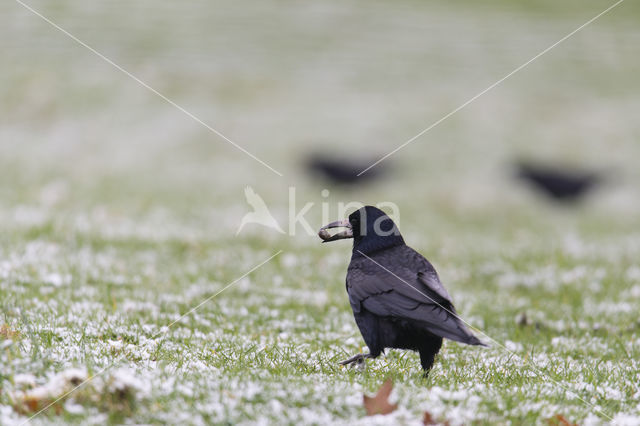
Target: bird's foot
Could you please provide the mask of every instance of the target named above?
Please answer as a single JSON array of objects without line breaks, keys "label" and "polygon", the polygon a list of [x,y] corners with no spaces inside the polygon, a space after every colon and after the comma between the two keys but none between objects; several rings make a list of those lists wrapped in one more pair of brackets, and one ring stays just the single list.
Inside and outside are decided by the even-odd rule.
[{"label": "bird's foot", "polygon": [[364,360],[368,358],[372,358],[371,354],[369,353],[365,354],[359,353],[348,359],[340,362],[340,365],[353,365],[358,367],[361,368],[364,366]]}]

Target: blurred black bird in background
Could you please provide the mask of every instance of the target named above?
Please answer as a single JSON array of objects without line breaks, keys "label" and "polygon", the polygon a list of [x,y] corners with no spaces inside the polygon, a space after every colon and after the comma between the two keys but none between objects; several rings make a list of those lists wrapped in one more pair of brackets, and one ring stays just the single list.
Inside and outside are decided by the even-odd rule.
[{"label": "blurred black bird in background", "polygon": [[310,173],[321,177],[329,181],[334,184],[343,185],[357,185],[368,183],[379,178],[388,172],[388,164],[382,162],[359,176],[357,175],[371,165],[374,161],[357,161],[334,157],[317,153],[309,156],[306,163],[307,169]]},{"label": "blurred black bird in background", "polygon": [[583,197],[598,184],[602,182],[602,176],[595,172],[572,170],[557,167],[521,162],[516,165],[516,176],[522,180],[527,181],[532,187],[545,194],[552,199],[563,202],[573,202],[577,201]]},{"label": "blurred black bird in background", "polygon": [[[406,245],[394,222],[383,211],[371,206],[366,206],[351,214],[348,219],[330,223],[320,229],[319,236],[326,242],[347,238],[354,238],[352,255],[347,274],[346,287],[355,319],[370,352],[366,354],[358,354],[340,363],[344,365],[363,362],[365,358],[376,358],[387,348],[407,349],[419,352],[422,366],[426,377],[445,338],[472,345],[485,345],[473,335],[456,313],[451,298],[441,283],[433,266],[421,255]],[[332,236],[327,229],[341,227],[347,229]]]}]

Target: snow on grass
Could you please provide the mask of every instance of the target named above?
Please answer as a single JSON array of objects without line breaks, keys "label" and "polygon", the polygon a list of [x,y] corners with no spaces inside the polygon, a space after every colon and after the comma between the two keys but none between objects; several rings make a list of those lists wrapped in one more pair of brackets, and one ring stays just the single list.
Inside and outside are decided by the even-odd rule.
[{"label": "snow on grass", "polygon": [[[363,372],[338,367],[338,361],[362,350],[362,342],[348,306],[343,283],[348,256],[338,256],[334,250],[310,241],[305,252],[291,251],[240,282],[187,317],[180,316],[237,277],[271,249],[269,241],[254,239],[255,250],[247,250],[242,242],[231,240],[199,242],[195,247],[181,240],[165,243],[135,239],[131,242],[80,233],[82,244],[65,244],[54,230],[34,242],[16,235],[14,247],[4,247],[2,319],[17,334],[3,341],[1,354],[4,394],[0,398],[3,425],[23,421],[26,410],[16,408],[26,397],[50,400],[64,388],[54,379],[65,372],[78,369],[92,375],[107,367],[107,371],[37,419],[44,424],[57,418],[114,421],[130,418],[151,422],[319,423],[418,424],[423,410],[452,424],[541,421],[560,413],[573,420],[602,421],[599,411],[617,416],[616,421],[629,422],[638,415],[638,325],[631,301],[635,280],[626,261],[586,263],[561,249],[550,256],[534,245],[520,255],[505,257],[499,246],[491,252],[450,251],[447,259],[432,259],[445,278],[462,315],[514,353],[507,353],[497,346],[487,349],[471,348],[447,342],[428,380],[421,380],[417,355],[395,350],[369,364]],[[389,374],[396,379],[396,397],[402,408],[391,416],[362,419],[361,394],[373,391]],[[513,276],[536,285],[505,285],[504,277]],[[61,277],[63,284],[57,286],[51,276]],[[586,407],[576,395],[595,407]]]}]

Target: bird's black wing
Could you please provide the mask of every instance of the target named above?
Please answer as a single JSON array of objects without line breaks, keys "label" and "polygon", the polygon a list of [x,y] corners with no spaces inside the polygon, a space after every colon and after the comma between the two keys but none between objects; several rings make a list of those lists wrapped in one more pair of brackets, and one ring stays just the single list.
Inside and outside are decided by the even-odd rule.
[{"label": "bird's black wing", "polygon": [[482,344],[468,329],[460,319],[452,305],[450,297],[440,282],[436,272],[426,259],[408,247],[394,249],[372,258],[363,257],[352,260],[347,277],[347,288],[351,305],[356,315],[363,309],[379,316],[411,321],[436,335],[469,344]]}]

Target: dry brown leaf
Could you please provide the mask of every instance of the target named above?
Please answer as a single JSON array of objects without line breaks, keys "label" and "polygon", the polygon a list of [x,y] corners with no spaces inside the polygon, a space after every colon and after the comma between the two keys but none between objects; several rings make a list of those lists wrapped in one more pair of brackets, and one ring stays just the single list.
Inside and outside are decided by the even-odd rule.
[{"label": "dry brown leaf", "polygon": [[434,425],[437,424],[430,413],[427,411],[424,412],[423,420],[423,424],[426,426]]},{"label": "dry brown leaf", "polygon": [[390,394],[393,388],[393,384],[392,379],[388,378],[379,389],[375,396],[371,397],[363,394],[363,404],[368,416],[376,415],[380,414],[385,415],[390,413],[396,410],[398,406],[397,404],[390,404],[388,400]]},{"label": "dry brown leaf", "polygon": [[425,426],[440,425],[449,426],[449,422],[447,421],[443,422],[439,422],[435,420],[431,414],[427,411],[425,411],[424,414],[423,419],[423,423]]},{"label": "dry brown leaf", "polygon": [[575,423],[572,423],[566,419],[563,415],[559,414],[558,414],[548,420],[549,425],[560,426],[579,426]]},{"label": "dry brown leaf", "polygon": [[7,324],[3,324],[0,328],[0,337],[4,338],[5,339],[16,339],[20,337],[20,333],[17,331],[11,329]]},{"label": "dry brown leaf", "polygon": [[34,412],[38,411],[39,404],[39,400],[33,397],[29,397],[25,398],[24,403],[30,412]]},{"label": "dry brown leaf", "polygon": [[[26,395],[14,403],[13,407],[16,412],[25,415],[33,414],[46,407],[53,402],[50,398],[42,399],[35,396]],[[60,408],[59,404],[54,404],[53,408],[56,410],[56,414],[59,414]]]},{"label": "dry brown leaf", "polygon": [[62,414],[65,398],[71,389],[77,386],[87,378],[86,373],[82,370],[72,368],[61,372],[42,385],[25,390],[12,393],[12,398],[15,402],[14,407],[15,411],[22,414],[36,413],[44,409],[49,409],[54,410],[56,414]]}]

